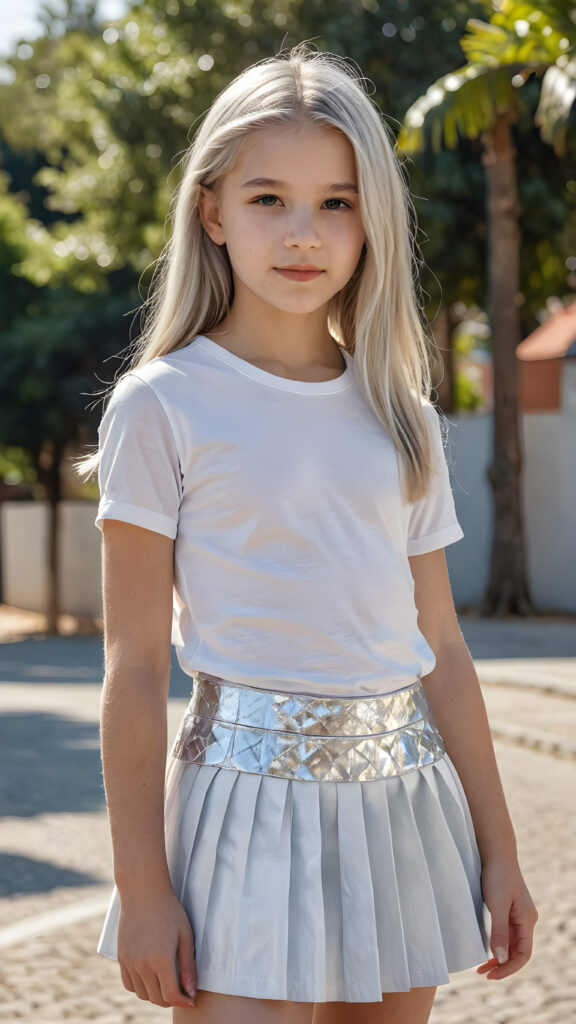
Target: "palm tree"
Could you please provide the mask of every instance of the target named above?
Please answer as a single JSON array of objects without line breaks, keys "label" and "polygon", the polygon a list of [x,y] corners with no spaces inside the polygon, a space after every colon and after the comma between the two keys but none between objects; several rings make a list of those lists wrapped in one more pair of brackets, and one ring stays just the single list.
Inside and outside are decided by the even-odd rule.
[{"label": "palm tree", "polygon": [[518,403],[518,373],[516,348],[522,339],[520,308],[520,232],[516,165],[512,126],[525,109],[519,89],[532,75],[541,78],[540,100],[534,118],[543,140],[551,144],[559,156],[565,155],[567,122],[576,94],[575,14],[563,0],[542,0],[538,3],[503,0],[485,3],[491,18],[486,22],[470,18],[460,44],[467,59],[466,64],[435,82],[407,111],[396,145],[406,153],[416,153],[429,144],[435,153],[443,147],[455,149],[460,138],[481,139],[481,160],[486,174],[486,212],[488,232],[488,293],[492,329],[494,372],[494,436],[493,461],[489,471],[494,497],[494,526],[490,582],[480,611],[485,615],[529,614],[534,612],[526,577],[524,535],[521,497],[521,436]]}]

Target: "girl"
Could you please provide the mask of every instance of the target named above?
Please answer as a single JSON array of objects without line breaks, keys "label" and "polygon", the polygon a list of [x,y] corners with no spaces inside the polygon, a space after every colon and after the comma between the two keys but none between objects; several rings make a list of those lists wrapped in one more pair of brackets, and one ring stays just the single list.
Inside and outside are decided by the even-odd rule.
[{"label": "girl", "polygon": [[[302,46],[248,69],[217,97],[189,151],[151,318],[130,369],[116,384],[100,425],[98,527],[102,530],[106,668],[102,704],[102,758],[114,853],[115,885],[97,951],[119,962],[123,984],[140,998],[173,1010],[173,1022],[323,1024],[427,1021],[437,985],[474,964],[489,979],[507,978],[529,959],[536,913],[522,877],[475,669],[456,620],[443,548],[463,536],[455,514],[437,409],[431,403],[430,351],[415,292],[409,193],[384,122],[346,61]],[[193,684],[190,703],[167,760],[166,731],[171,639]]]}]

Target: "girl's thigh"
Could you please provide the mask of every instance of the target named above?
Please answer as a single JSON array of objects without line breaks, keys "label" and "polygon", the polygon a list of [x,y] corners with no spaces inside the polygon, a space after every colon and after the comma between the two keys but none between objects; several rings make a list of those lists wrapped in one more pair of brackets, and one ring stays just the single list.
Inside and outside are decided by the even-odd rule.
[{"label": "girl's thigh", "polygon": [[258,999],[215,993],[199,989],[196,996],[196,1007],[189,1009],[173,1008],[173,1024],[348,1024],[352,1021],[356,1024],[428,1024],[436,992],[436,987],[423,987],[400,993],[384,993],[381,1003],[324,1002],[318,1003]]},{"label": "girl's thigh", "polygon": [[195,1007],[190,1009],[173,1008],[173,1024],[312,1024],[315,1004],[310,1002],[296,1002],[281,1000],[272,1000],[251,998],[210,992],[205,990],[198,990],[195,999]]},{"label": "girl's thigh", "polygon": [[366,1003],[334,1002],[316,1003],[312,1024],[348,1024],[352,1021],[356,1024],[428,1024],[429,1019],[436,992],[436,987],[412,988],[409,992],[393,993],[383,993],[382,1002]]}]

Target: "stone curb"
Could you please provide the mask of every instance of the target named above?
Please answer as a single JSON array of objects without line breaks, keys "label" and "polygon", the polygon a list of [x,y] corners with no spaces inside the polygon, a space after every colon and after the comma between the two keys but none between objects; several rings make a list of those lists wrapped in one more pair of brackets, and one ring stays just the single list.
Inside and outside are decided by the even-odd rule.
[{"label": "stone curb", "polygon": [[0,930],[0,949],[8,948],[30,939],[88,919],[105,913],[108,907],[109,901],[109,896],[88,899],[72,905],[32,916]]},{"label": "stone curb", "polygon": [[526,674],[519,675],[518,659],[509,659],[515,663],[513,669],[507,667],[506,659],[496,659],[488,661],[475,661],[475,667],[480,683],[484,685],[494,685],[513,688],[533,690],[547,694],[576,700],[576,659],[570,659],[574,664],[574,680],[555,675],[554,668],[548,673],[539,668],[534,671],[534,659],[530,667],[526,669]]},{"label": "stone curb", "polygon": [[546,754],[565,759],[576,759],[576,742],[553,733],[516,726],[496,720],[490,720],[490,726],[492,737]]}]

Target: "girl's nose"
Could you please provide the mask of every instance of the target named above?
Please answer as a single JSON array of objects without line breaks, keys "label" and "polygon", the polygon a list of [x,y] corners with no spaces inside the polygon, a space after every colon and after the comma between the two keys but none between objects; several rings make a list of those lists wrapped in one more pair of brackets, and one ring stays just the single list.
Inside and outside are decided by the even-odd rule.
[{"label": "girl's nose", "polygon": [[285,245],[288,247],[310,247],[315,248],[320,245],[320,239],[313,214],[303,212],[299,214],[294,214],[290,219],[285,232]]}]

